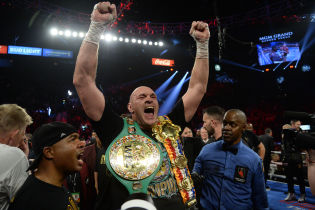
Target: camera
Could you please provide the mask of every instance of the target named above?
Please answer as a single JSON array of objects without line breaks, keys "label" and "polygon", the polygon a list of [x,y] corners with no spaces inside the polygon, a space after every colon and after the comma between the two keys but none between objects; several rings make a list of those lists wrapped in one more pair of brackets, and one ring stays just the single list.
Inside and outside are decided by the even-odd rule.
[{"label": "camera", "polygon": [[297,152],[301,150],[315,149],[315,114],[310,114],[305,112],[301,112],[285,111],[284,114],[284,118],[287,119],[294,119],[299,120],[306,124],[307,125],[300,129],[302,129],[302,131],[307,131],[307,133],[301,132],[303,133],[296,131],[298,130],[290,129],[285,129],[281,132],[283,132],[283,141],[284,141],[287,148],[288,148],[289,152]]}]

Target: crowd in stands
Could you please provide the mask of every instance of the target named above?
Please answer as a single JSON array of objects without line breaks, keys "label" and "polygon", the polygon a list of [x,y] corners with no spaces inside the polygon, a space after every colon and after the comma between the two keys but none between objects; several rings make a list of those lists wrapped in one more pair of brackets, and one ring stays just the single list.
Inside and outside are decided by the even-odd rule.
[{"label": "crowd in stands", "polygon": [[[2,88],[2,96],[0,100],[1,103],[16,103],[26,108],[34,120],[34,123],[28,128],[27,132],[31,133],[42,124],[56,120],[70,123],[80,130],[81,138],[89,139],[92,131],[91,125],[81,105],[78,97],[75,93],[70,96],[65,93],[62,94],[44,89],[40,90],[32,86],[23,87],[23,92],[20,88],[16,88],[9,82],[4,80],[0,80],[0,85]],[[245,106],[240,104],[239,108],[245,111],[249,122],[253,124],[254,130],[257,135],[263,135],[265,127],[270,127],[274,132],[275,142],[280,142],[281,126],[285,123],[283,117],[283,112],[288,109],[285,100],[272,99],[268,100],[264,99],[255,101]],[[209,85],[208,90],[199,107],[191,123],[194,133],[202,126],[202,110],[211,105],[219,105],[227,109],[234,106],[231,101],[223,96],[227,96],[233,94],[234,85],[230,84],[225,84],[216,82]],[[120,85],[112,86],[103,90],[105,94],[107,93],[112,97],[107,97],[116,113],[123,114],[128,112],[126,107],[128,96],[131,92],[138,84],[128,84],[126,85]],[[311,113],[315,106],[315,99],[302,107],[296,107],[295,110]],[[153,85],[152,89],[157,89],[158,85]]]}]

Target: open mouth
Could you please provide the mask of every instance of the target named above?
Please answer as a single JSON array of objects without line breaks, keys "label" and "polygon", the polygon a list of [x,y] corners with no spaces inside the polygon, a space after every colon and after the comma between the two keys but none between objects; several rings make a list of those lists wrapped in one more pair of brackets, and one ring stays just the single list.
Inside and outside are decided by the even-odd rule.
[{"label": "open mouth", "polygon": [[82,160],[83,154],[83,152],[79,154],[78,153],[77,158],[78,160]]},{"label": "open mouth", "polygon": [[154,107],[146,107],[144,111],[144,113],[149,114],[154,114]]},{"label": "open mouth", "polygon": [[77,155],[77,159],[79,163],[80,166],[83,166],[83,159],[82,161],[83,155],[83,151]]}]

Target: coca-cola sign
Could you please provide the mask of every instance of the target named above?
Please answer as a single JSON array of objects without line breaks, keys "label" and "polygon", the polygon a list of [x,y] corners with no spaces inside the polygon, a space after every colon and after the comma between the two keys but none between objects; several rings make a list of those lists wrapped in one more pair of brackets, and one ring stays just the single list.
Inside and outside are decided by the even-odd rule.
[{"label": "coca-cola sign", "polygon": [[174,66],[174,60],[164,59],[156,58],[152,58],[152,65],[168,66]]}]

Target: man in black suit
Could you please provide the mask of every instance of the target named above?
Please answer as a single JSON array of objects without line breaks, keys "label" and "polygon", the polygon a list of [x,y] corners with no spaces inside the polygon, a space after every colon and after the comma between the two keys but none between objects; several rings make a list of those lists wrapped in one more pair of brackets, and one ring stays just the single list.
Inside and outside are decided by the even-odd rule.
[{"label": "man in black suit", "polygon": [[259,140],[262,142],[265,148],[265,155],[263,163],[264,165],[264,173],[266,189],[270,187],[267,187],[266,182],[268,177],[269,167],[270,169],[271,156],[271,152],[274,146],[273,138],[272,135],[272,131],[270,128],[266,128],[265,130],[265,134],[260,136],[259,135]]}]

